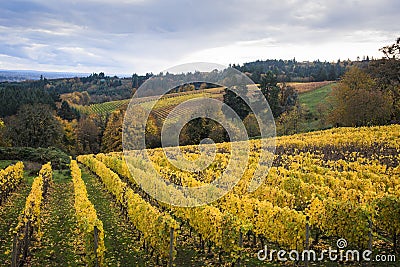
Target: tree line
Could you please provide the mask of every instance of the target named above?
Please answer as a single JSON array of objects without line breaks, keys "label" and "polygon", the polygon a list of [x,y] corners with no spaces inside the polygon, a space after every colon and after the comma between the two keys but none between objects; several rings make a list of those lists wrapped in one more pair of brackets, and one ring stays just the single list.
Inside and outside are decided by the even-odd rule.
[{"label": "tree line", "polygon": [[[115,151],[122,150],[122,125],[126,112],[126,106],[117,110],[107,117],[100,115],[83,115],[76,111],[71,104],[89,105],[93,96],[89,90],[75,90],[77,84],[104,85],[120,86],[117,77],[107,77],[103,74],[94,74],[86,78],[72,78],[73,82],[64,79],[53,81],[42,79],[36,82],[10,83],[0,84],[0,95],[2,102],[0,109],[0,146],[17,147],[57,147],[71,155]],[[346,71],[332,91],[328,101],[321,108],[320,118],[325,122],[321,127],[379,125],[400,122],[400,62],[400,37],[396,42],[381,49],[386,58],[347,66]],[[299,96],[294,88],[281,81],[279,74],[270,69],[261,73],[257,79],[262,93],[268,102],[276,122],[278,134],[290,134],[303,131],[302,124],[309,119],[299,102]],[[204,118],[198,118],[185,125],[180,135],[181,145],[196,144],[209,136],[217,142],[230,141],[226,131],[215,121]],[[244,101],[227,88],[222,100],[239,115],[251,137],[256,137],[260,134],[254,115]],[[151,113],[146,128],[147,147],[160,147],[160,136],[162,121]],[[174,87],[175,91],[195,90],[213,85],[204,83],[186,84],[181,87]],[[163,81],[187,79],[180,75],[167,74],[161,74],[168,78]],[[138,77],[134,75],[129,86],[132,94],[132,84],[139,84]],[[54,90],[65,83],[72,85],[62,90]],[[72,90],[65,98],[59,93]],[[148,74],[139,82],[143,82],[152,75]],[[193,80],[198,73],[189,74]],[[222,75],[217,72],[212,72],[208,75]],[[248,90],[244,87],[239,90]]]},{"label": "tree line", "polygon": [[332,81],[339,79],[346,71],[349,66],[358,65],[364,65],[369,63],[370,59],[368,56],[360,60],[355,61],[347,60],[341,61],[340,59],[335,62],[324,62],[317,60],[310,62],[309,61],[299,62],[295,59],[289,60],[258,60],[253,62],[245,63],[242,65],[230,65],[243,73],[247,73],[255,83],[261,83],[261,75],[271,71],[277,78],[279,82],[297,82]]}]

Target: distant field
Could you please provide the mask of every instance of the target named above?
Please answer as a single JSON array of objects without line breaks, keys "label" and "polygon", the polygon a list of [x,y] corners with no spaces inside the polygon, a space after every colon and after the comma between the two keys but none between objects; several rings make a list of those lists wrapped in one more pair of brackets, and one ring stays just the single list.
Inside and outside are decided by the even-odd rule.
[{"label": "distant field", "polygon": [[308,91],[301,94],[299,96],[300,103],[310,110],[310,112],[315,113],[317,108],[318,104],[322,103],[326,103],[325,102],[328,96],[332,90],[334,83],[330,83],[323,86],[321,87],[312,91]]},{"label": "distant field", "polygon": [[[324,86],[320,88],[300,94],[299,95],[299,100],[301,105],[310,118],[310,120],[304,124],[305,131],[311,131],[323,129],[331,126],[325,122],[326,112],[323,107],[327,100],[335,84],[334,82]],[[318,105],[322,106],[320,113],[318,110]]]},{"label": "distant field", "polygon": [[289,82],[285,84],[292,86],[293,87],[301,94],[323,87],[330,84],[334,83],[334,81],[325,81],[321,82]]}]

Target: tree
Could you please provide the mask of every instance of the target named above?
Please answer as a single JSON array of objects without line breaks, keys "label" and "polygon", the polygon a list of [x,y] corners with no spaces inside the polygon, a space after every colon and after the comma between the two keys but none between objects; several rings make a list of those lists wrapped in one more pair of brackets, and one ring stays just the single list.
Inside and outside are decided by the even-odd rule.
[{"label": "tree", "polygon": [[182,86],[181,85],[178,89],[178,92],[184,92],[195,91],[195,86],[192,84],[186,84]]},{"label": "tree", "polygon": [[123,127],[124,139],[124,149],[131,150],[136,150],[145,149],[147,145],[143,141],[146,137],[142,135],[145,134],[146,124],[143,119],[146,115],[146,111],[138,105],[131,109],[127,111],[125,115]]},{"label": "tree", "polygon": [[280,89],[280,104],[282,112],[284,112],[290,109],[298,104],[298,94],[294,87],[286,85],[284,82]]},{"label": "tree", "polygon": [[53,110],[48,105],[38,104],[32,105],[25,105],[20,108],[16,116],[12,116],[9,120],[8,136],[12,141],[12,146],[31,147],[46,147],[55,146],[59,147],[61,143],[61,139],[63,134],[62,127],[59,121],[55,118]]},{"label": "tree", "polygon": [[279,116],[282,112],[282,108],[280,104],[280,91],[281,91],[277,83],[277,77],[270,71],[264,75],[262,76],[260,85],[261,91],[264,96],[268,102],[274,117],[275,118],[279,117]]},{"label": "tree", "polygon": [[23,84],[13,85],[7,85],[7,83],[5,87],[0,86],[0,95],[2,100],[3,100],[0,106],[0,117],[4,117],[14,115],[18,112],[19,108],[27,104],[37,104],[35,103],[45,104],[55,108],[54,100],[47,90],[40,88],[26,88]]},{"label": "tree", "polygon": [[64,94],[62,97],[63,100],[69,102],[70,104],[81,105],[89,105],[90,101],[90,97],[87,91],[82,92],[78,92],[76,91],[68,94]]},{"label": "tree", "polygon": [[5,125],[3,121],[3,120],[0,119],[0,146],[7,146],[8,144],[8,143],[5,137],[6,129]]},{"label": "tree", "polygon": [[382,51],[388,59],[400,59],[400,37],[398,37],[395,43],[384,47],[380,49],[381,53]]},{"label": "tree", "polygon": [[330,65],[328,76],[328,80],[333,81],[337,79],[337,75],[336,72],[335,67],[334,65]]},{"label": "tree", "polygon": [[[246,86],[244,85],[240,85],[235,88],[238,92],[239,92],[240,96],[238,95],[233,91],[227,88],[225,89],[225,93],[223,97],[223,102],[234,110],[235,112],[240,118],[242,120],[249,114],[250,110],[250,109],[244,100],[248,100],[246,98],[248,90]],[[228,116],[227,107],[223,108],[223,112]]]},{"label": "tree", "polygon": [[278,135],[287,135],[294,134],[300,132],[300,121],[302,117],[302,111],[299,105],[296,106],[291,108],[282,113],[281,115],[276,122],[276,130]]},{"label": "tree", "polygon": [[202,82],[199,88],[199,90],[203,90],[208,88],[208,87],[207,83],[203,82],[203,84]]},{"label": "tree", "polygon": [[244,119],[243,123],[247,131],[248,136],[250,137],[254,137],[261,136],[261,134],[258,122],[256,116],[252,113],[251,113]]},{"label": "tree", "polygon": [[67,101],[62,101],[62,103],[60,108],[57,112],[57,115],[63,119],[66,120],[71,121],[79,118],[79,114],[76,110],[71,108]]},{"label": "tree", "polygon": [[160,147],[161,145],[161,127],[155,117],[152,113],[150,113],[146,124],[146,133],[145,138],[146,136],[146,147],[149,148],[153,148]]},{"label": "tree", "polygon": [[99,127],[95,124],[94,119],[89,116],[85,118],[81,118],[78,124],[76,132],[78,144],[78,148],[77,149],[79,154],[99,153],[100,145],[99,139],[100,131]]},{"label": "tree", "polygon": [[377,85],[379,89],[388,93],[392,95],[392,111],[391,118],[392,122],[400,122],[400,58],[400,38],[398,38],[395,44],[381,48],[381,50],[387,57],[380,60],[376,60],[370,61],[366,70],[368,74],[372,76],[377,82]]},{"label": "tree", "polygon": [[380,59],[382,60],[371,61],[366,70],[369,75],[374,78],[377,84],[377,88],[382,91],[392,96],[392,109],[391,120],[394,122],[400,122],[400,60],[396,59]]},{"label": "tree", "polygon": [[132,78],[132,88],[137,88],[135,89],[139,88],[139,76],[135,73],[133,74],[131,80]]},{"label": "tree", "polygon": [[77,126],[77,120],[67,121],[69,120],[64,120],[60,118],[58,118],[63,128],[62,147],[64,151],[69,152],[67,153],[74,156],[78,154],[77,142],[78,144],[77,137],[77,130],[76,132]]},{"label": "tree", "polygon": [[328,75],[326,70],[325,67],[321,67],[317,75],[317,80],[322,81],[326,81],[328,79]]},{"label": "tree", "polygon": [[345,75],[338,85],[332,92],[332,96],[331,101],[333,108],[332,112],[330,114],[330,122],[335,125],[350,126],[358,126],[386,124],[390,121],[391,110],[392,106],[392,97],[388,92],[379,90],[376,80],[366,73],[358,68],[352,67]]},{"label": "tree", "polygon": [[204,139],[208,138],[212,139],[216,143],[224,141],[227,134],[223,127],[215,121],[211,119],[207,118],[197,118],[188,122],[182,129],[179,136],[179,145],[190,145],[199,144]]},{"label": "tree", "polygon": [[103,134],[102,143],[102,152],[122,151],[122,128],[124,116],[125,112],[123,110],[119,109],[113,112],[110,116],[107,122],[107,124],[105,130]]}]

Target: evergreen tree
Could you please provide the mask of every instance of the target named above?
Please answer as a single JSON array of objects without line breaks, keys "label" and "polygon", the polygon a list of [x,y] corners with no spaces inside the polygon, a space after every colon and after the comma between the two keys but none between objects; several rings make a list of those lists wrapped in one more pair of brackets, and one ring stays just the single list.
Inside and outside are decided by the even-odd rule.
[{"label": "evergreen tree", "polygon": [[25,105],[20,108],[16,116],[10,119],[10,122],[8,130],[8,135],[12,141],[12,146],[33,147],[41,147],[60,146],[62,135],[63,137],[62,127],[60,123],[55,117],[52,110],[48,105],[38,104],[33,105]]},{"label": "evergreen tree", "polygon": [[262,94],[263,94],[267,101],[271,109],[274,118],[277,118],[282,112],[282,107],[280,104],[280,89],[277,83],[277,77],[270,71],[266,73],[266,74],[262,76],[260,85]]},{"label": "evergreen tree", "polygon": [[[235,112],[240,118],[242,121],[249,114],[250,110],[250,109],[246,103],[245,100],[247,100],[247,94],[248,90],[246,86],[245,85],[241,85],[234,88],[239,91],[240,96],[238,95],[233,91],[227,88],[225,89],[225,93],[223,97],[223,102],[234,110]],[[228,116],[229,112],[228,114],[227,108],[223,108],[223,112]]]},{"label": "evergreen tree", "polygon": [[67,101],[63,101],[60,108],[57,113],[58,116],[65,120],[71,121],[79,118],[79,114],[76,110],[71,108]]}]

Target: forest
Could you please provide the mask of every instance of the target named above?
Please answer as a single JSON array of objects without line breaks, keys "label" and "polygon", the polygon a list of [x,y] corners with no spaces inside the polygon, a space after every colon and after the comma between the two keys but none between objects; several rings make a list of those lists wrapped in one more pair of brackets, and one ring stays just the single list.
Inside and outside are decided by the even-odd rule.
[{"label": "forest", "polygon": [[[278,135],[291,134],[319,129],[324,129],[336,126],[367,126],[400,123],[400,86],[399,39],[394,43],[382,48],[383,59],[371,59],[367,57],[359,61],[339,61],[335,63],[321,62],[298,62],[294,60],[269,60],[246,63],[241,66],[237,65],[231,66],[245,73],[258,84],[270,106],[276,122]],[[155,75],[148,73],[142,76],[135,74],[128,78],[110,77],[102,73],[94,73],[86,77],[62,79],[47,79],[43,77],[37,81],[11,82],[0,83],[0,95],[3,100],[0,109],[1,126],[0,135],[0,145],[6,147],[56,147],[68,154],[73,155],[121,150],[121,128],[127,102],[117,102],[132,97],[138,87],[151,77],[162,77],[160,87],[186,80],[195,80],[199,73],[195,73],[179,74],[162,73]],[[326,100],[314,108],[313,114],[300,103],[301,96],[290,83],[294,81],[320,81],[331,80],[335,82],[331,86],[332,90]],[[219,141],[229,141],[220,126],[205,119],[199,119],[190,123],[184,130],[182,140],[186,144],[192,144],[214,133],[220,133]],[[253,116],[242,100],[226,88],[222,94],[216,95],[239,114],[251,136],[256,138],[259,134]],[[157,114],[151,117],[153,130],[149,131],[149,140],[148,147],[156,147],[160,145],[159,134],[162,121]],[[179,93],[206,90],[218,86],[199,82],[170,89],[170,93]],[[112,108],[108,113],[94,112],[82,112],[83,108],[102,103],[114,103]],[[158,88],[156,83],[154,90],[146,91],[144,97],[154,95]],[[312,124],[314,120],[319,122],[313,129],[303,126]],[[212,72],[208,75],[221,75],[216,72]]]}]

